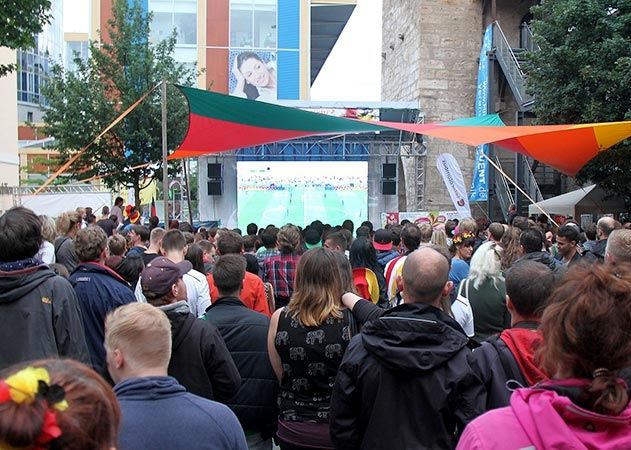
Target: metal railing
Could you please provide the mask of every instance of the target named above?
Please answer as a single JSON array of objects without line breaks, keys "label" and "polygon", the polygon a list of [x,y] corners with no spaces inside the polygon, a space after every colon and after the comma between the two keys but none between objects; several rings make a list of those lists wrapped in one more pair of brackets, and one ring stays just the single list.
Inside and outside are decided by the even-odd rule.
[{"label": "metal railing", "polygon": [[523,164],[523,177],[525,186],[524,187],[526,191],[531,197],[536,202],[542,201],[543,199],[537,180],[527,159],[524,157]]},{"label": "metal railing", "polygon": [[505,75],[512,92],[516,99],[521,110],[527,110],[531,108],[533,103],[533,97],[526,92],[526,78],[519,61],[498,22],[494,22],[493,42],[496,58],[502,69]]},{"label": "metal railing", "polygon": [[539,45],[535,43],[534,39],[534,35],[532,30],[528,24],[524,22],[520,26],[520,47],[528,51],[536,51],[540,50]]},{"label": "metal railing", "polygon": [[[509,206],[515,203],[511,187],[506,179],[500,172],[496,172],[495,183],[495,192],[502,211],[504,217],[507,217],[508,213]],[[496,164],[502,169],[501,159],[496,155],[495,160]]]}]

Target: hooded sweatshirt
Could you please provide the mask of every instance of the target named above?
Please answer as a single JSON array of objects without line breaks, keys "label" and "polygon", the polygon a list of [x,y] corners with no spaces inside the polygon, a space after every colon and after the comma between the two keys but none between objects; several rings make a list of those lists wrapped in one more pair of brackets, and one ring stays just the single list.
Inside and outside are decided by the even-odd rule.
[{"label": "hooded sweatshirt", "polygon": [[186,450],[190,449],[227,450],[247,450],[244,433],[236,417],[229,408],[219,403],[199,397],[190,393],[172,377],[143,377],[124,380],[114,387],[114,391],[119,401],[122,415],[119,437],[119,450]]},{"label": "hooded sweatshirt", "polygon": [[477,400],[481,409],[485,411],[492,409],[508,406],[512,390],[516,387],[529,387],[549,378],[537,365],[535,359],[536,351],[542,339],[541,335],[537,328],[539,324],[535,322],[520,322],[510,329],[504,331],[499,335],[492,336],[468,356],[469,363],[478,380],[482,383],[483,388]]},{"label": "hooded sweatshirt", "polygon": [[69,357],[85,363],[90,362],[82,321],[76,294],[68,281],[57,275],[44,264],[19,270],[7,271],[0,271],[0,342],[5,344],[0,345],[0,369],[22,361],[53,357]]},{"label": "hooded sweatshirt", "polygon": [[573,379],[547,383],[532,389],[519,389],[511,395],[510,406],[490,411],[475,420],[467,426],[457,446],[457,450],[524,449],[620,450],[631,448],[631,409],[629,405],[617,416],[602,415],[582,408],[572,401],[573,393],[577,395],[581,388],[587,385],[590,381]]},{"label": "hooded sweatshirt", "polygon": [[336,449],[385,449],[453,448],[457,426],[468,422],[482,412],[474,409],[475,392],[468,388],[474,384],[466,357],[469,352],[467,345],[468,340],[457,323],[440,310],[430,305],[404,304],[387,311],[378,319],[366,323],[360,335],[354,337],[345,354],[337,377],[331,402],[331,435]]}]

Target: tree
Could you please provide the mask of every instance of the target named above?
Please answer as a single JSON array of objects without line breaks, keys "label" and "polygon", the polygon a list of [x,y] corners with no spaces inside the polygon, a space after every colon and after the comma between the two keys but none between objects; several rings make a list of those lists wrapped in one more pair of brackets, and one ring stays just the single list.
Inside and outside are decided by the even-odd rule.
[{"label": "tree", "polygon": [[[50,22],[50,14],[49,12],[51,4],[50,0],[3,0],[0,10],[0,47],[7,47],[11,49],[20,49],[31,48],[36,46],[35,35],[42,31],[44,25]],[[17,68],[17,64],[12,64],[0,64],[0,77],[4,76]]]},{"label": "tree", "polygon": [[[535,19],[532,24],[535,38],[542,50],[528,54],[527,72],[529,88],[536,98],[535,111],[539,123],[548,124],[597,122],[631,120],[631,6],[630,0],[556,0],[543,2],[532,9]],[[625,141],[607,151],[602,152],[582,169],[577,176],[577,182],[584,183],[591,180],[613,194],[624,197],[626,204],[631,207],[631,148],[631,142]]]},{"label": "tree", "polygon": [[[90,43],[90,55],[87,61],[75,60],[78,68],[75,72],[67,71],[61,65],[54,66],[52,78],[43,91],[48,103],[44,118],[46,133],[55,138],[54,146],[60,153],[64,162],[93,139],[118,116],[163,79],[173,83],[192,85],[194,71],[175,61],[172,56],[176,40],[176,34],[154,46],[148,41],[151,16],[142,10],[138,0],[131,7],[126,0],[117,0],[113,7],[113,19],[108,22],[108,39]],[[160,89],[155,89],[151,95],[101,139],[88,148],[72,167],[72,175],[80,180],[100,176],[110,189],[122,185],[134,189],[136,202],[140,201],[139,192],[154,179],[162,176],[161,110]],[[187,128],[188,111],[184,97],[175,86],[168,85],[168,145],[171,150],[182,140]]]}]

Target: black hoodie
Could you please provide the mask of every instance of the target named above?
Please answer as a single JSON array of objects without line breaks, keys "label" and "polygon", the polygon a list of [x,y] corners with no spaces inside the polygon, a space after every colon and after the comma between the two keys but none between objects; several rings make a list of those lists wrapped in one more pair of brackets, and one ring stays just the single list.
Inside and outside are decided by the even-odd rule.
[{"label": "black hoodie", "polygon": [[0,272],[0,370],[19,362],[52,357],[68,357],[89,364],[90,362],[80,311],[75,291],[67,280],[57,275],[45,265],[10,272]]},{"label": "black hoodie", "polygon": [[331,403],[331,435],[336,449],[391,449],[453,448],[457,431],[462,431],[463,426],[482,412],[475,409],[476,384],[466,358],[470,351],[467,347],[468,339],[455,321],[434,306],[419,304],[404,304],[387,311],[378,319],[366,323],[361,334],[353,338],[345,354],[336,380]]}]

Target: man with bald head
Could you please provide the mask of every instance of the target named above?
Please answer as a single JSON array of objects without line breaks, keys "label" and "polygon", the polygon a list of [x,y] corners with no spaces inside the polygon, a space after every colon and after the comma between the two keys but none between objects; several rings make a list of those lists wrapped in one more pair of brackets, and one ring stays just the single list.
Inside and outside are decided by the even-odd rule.
[{"label": "man with bald head", "polygon": [[608,239],[611,233],[615,230],[621,227],[620,223],[610,217],[601,217],[597,223],[597,240],[590,251],[585,254],[587,261],[592,262],[596,261],[599,262],[604,262]]},{"label": "man with bald head", "polygon": [[608,264],[631,263],[631,230],[627,229],[618,229],[613,231],[612,231],[607,241],[605,256],[605,263]]},{"label": "man with bald head", "polygon": [[[351,449],[417,448],[453,448],[458,433],[466,423],[482,412],[476,409],[477,381],[467,361],[468,339],[459,325],[440,309],[442,299],[449,295],[453,285],[448,279],[450,264],[448,257],[431,246],[423,246],[409,255],[405,261],[400,281],[404,303],[382,313],[374,313],[371,320],[366,322],[361,333],[353,338],[346,351],[337,376],[331,401],[330,435],[336,448]],[[344,304],[352,309],[366,309],[367,303],[348,292],[343,298]]]}]

